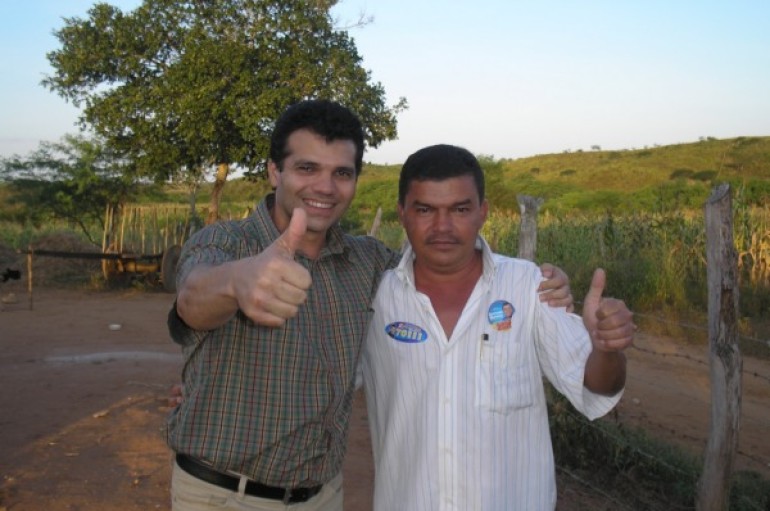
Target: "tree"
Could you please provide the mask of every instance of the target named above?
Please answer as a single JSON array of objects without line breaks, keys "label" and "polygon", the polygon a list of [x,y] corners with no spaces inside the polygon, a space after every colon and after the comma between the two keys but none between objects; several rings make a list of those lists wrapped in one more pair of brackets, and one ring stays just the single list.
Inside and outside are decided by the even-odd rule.
[{"label": "tree", "polygon": [[219,197],[232,165],[237,165],[254,174],[262,170],[268,153],[269,137],[274,121],[288,105],[307,98],[324,98],[338,101],[355,111],[364,122],[368,146],[374,147],[397,136],[396,115],[407,106],[403,97],[392,107],[386,106],[382,84],[372,83],[370,73],[363,68],[355,44],[346,31],[336,30],[329,12],[337,0],[145,0],[136,10],[126,13],[106,3],[98,3],[88,11],[88,19],[65,18],[65,26],[55,33],[63,47],[47,55],[55,73],[42,83],[77,106],[83,106],[81,125],[89,125],[110,144],[131,156],[139,172],[163,180],[181,168],[200,173],[202,168],[217,169],[211,211],[217,215]]},{"label": "tree", "polygon": [[89,139],[82,136],[67,135],[58,143],[42,142],[38,149],[25,158],[17,156],[0,160],[0,176],[10,183],[14,199],[24,204],[30,221],[39,224],[51,219],[66,221],[78,227],[93,244],[100,243],[93,236],[92,226],[97,225],[104,229],[104,212],[108,205],[117,209],[133,197],[136,189],[135,174],[131,164],[98,139]]}]

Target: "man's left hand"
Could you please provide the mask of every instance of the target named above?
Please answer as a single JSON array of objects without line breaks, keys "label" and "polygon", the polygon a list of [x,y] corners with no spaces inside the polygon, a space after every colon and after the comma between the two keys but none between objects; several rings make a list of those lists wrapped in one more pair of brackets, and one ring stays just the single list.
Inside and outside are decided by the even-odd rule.
[{"label": "man's left hand", "polygon": [[560,268],[545,262],[541,267],[541,271],[546,280],[542,281],[538,289],[540,301],[547,302],[550,307],[565,307],[568,312],[574,311],[574,303],[569,284],[569,279],[566,273]]},{"label": "man's left hand", "polygon": [[606,282],[606,275],[603,269],[597,269],[593,276],[590,289],[585,298],[583,309],[583,315],[584,323],[590,335],[594,348],[603,352],[622,351],[632,345],[634,332],[637,328],[633,322],[633,314],[622,300],[602,297]]}]

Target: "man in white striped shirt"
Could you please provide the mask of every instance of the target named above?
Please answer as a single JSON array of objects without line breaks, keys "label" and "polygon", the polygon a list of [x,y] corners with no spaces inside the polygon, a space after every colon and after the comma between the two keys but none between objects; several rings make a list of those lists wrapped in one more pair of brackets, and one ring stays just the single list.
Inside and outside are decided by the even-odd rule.
[{"label": "man in white striped shirt", "polygon": [[606,414],[620,399],[625,382],[626,362],[623,350],[632,344],[633,330],[632,314],[621,300],[603,299],[604,273],[598,269],[584,303],[583,318],[540,302],[537,289],[543,279],[540,269],[531,262],[493,254],[479,233],[487,214],[483,173],[475,157],[463,148],[441,145],[425,148],[407,158],[399,181],[399,215],[410,242],[398,267],[385,273],[373,304],[375,312],[364,348],[362,364],[375,461],[374,511],[554,510],[556,499],[555,476],[542,376],[546,377],[580,411],[592,419]]}]

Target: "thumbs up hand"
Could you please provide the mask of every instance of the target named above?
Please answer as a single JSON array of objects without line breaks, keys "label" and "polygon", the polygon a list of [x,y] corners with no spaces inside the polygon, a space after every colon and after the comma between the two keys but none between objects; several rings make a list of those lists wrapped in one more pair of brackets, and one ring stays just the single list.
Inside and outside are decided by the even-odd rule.
[{"label": "thumbs up hand", "polygon": [[276,327],[281,326],[290,318],[296,316],[299,306],[307,299],[307,292],[312,282],[309,271],[293,259],[301,244],[307,228],[306,212],[298,207],[293,213],[289,225],[279,238],[258,255],[241,260],[239,271],[241,275],[235,279],[235,294],[240,310],[248,317],[258,324]]},{"label": "thumbs up hand", "polygon": [[603,294],[606,283],[606,276],[604,270],[598,268],[593,276],[590,288],[584,300],[583,311],[583,321],[589,333],[595,350],[606,352],[621,351],[632,345],[633,341],[633,333],[636,329],[633,320],[633,315],[622,300],[610,298],[603,298]]},{"label": "thumbs up hand", "polygon": [[287,228],[281,235],[265,252],[274,251],[276,255],[289,259],[293,259],[296,252],[299,248],[307,229],[307,214],[304,209],[295,208]]}]

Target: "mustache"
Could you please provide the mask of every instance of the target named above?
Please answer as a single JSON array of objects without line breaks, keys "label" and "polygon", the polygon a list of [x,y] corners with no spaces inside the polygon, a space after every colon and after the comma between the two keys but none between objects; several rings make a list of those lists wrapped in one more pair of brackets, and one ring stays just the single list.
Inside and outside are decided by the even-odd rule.
[{"label": "mustache", "polygon": [[455,244],[459,242],[457,238],[453,236],[441,235],[430,235],[425,238],[425,244],[442,243],[455,243]]}]

